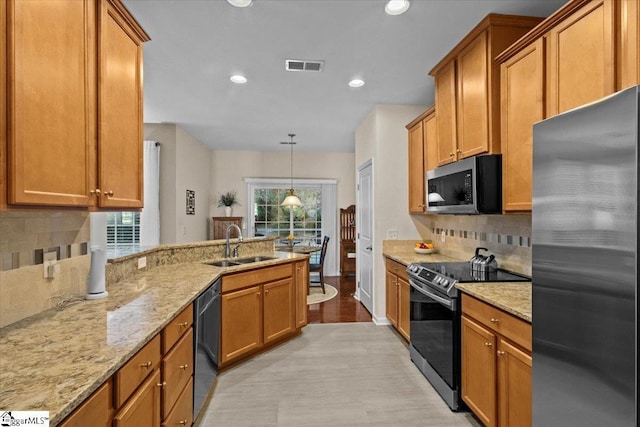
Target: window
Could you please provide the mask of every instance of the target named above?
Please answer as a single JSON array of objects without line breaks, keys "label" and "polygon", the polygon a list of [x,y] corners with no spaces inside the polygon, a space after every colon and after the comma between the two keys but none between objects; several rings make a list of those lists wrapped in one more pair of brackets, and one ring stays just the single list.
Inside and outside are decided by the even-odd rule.
[{"label": "window", "polygon": [[276,237],[284,240],[292,232],[296,240],[308,244],[316,244],[321,242],[322,236],[321,188],[319,185],[314,187],[300,188],[295,191],[296,195],[301,199],[303,206],[294,208],[279,206],[287,193],[287,189],[281,188],[255,188],[253,196],[254,222],[254,235],[259,236]]},{"label": "window", "polygon": [[[336,197],[337,181],[332,179],[295,179],[293,184],[296,195],[301,199],[303,206],[291,208],[280,205],[292,183],[287,179],[265,178],[246,178],[248,197],[247,221],[248,235],[271,237],[278,239],[286,239],[293,227],[294,242],[304,245],[311,244],[320,245],[324,236],[329,236],[330,240],[325,261],[325,270],[327,276],[338,274],[337,251],[337,218]],[[312,257],[311,262],[318,262],[319,252]]]},{"label": "window", "polygon": [[114,212],[112,213],[107,213],[107,249],[122,248],[134,249],[140,245],[140,212]]}]

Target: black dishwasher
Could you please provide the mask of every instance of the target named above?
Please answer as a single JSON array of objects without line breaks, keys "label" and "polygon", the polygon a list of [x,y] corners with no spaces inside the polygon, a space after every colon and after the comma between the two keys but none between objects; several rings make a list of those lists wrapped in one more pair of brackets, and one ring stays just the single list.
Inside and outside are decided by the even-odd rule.
[{"label": "black dishwasher", "polygon": [[205,291],[199,296],[195,302],[194,322],[195,328],[194,359],[194,406],[193,419],[196,419],[215,379],[218,370],[220,329],[220,298],[221,282],[219,278]]}]

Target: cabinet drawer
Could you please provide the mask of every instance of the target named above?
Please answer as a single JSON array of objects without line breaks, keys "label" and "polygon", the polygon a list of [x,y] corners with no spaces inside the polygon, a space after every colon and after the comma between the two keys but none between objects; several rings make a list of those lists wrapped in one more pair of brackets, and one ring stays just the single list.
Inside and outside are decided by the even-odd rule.
[{"label": "cabinet drawer", "polygon": [[161,357],[160,348],[160,336],[157,335],[148,343],[121,368],[115,375],[115,395],[116,407],[119,408],[138,387],[151,372],[157,367],[160,362]]},{"label": "cabinet drawer", "polygon": [[162,389],[162,413],[164,419],[174,405],[186,383],[189,381],[193,373],[193,335],[192,328],[189,329],[167,355],[162,359],[162,380],[165,384]]},{"label": "cabinet drawer", "polygon": [[408,267],[396,261],[386,258],[386,268],[387,270],[408,282],[409,278],[406,269]]},{"label": "cabinet drawer", "polygon": [[531,324],[490,305],[474,298],[466,294],[462,294],[462,309],[463,313],[473,318],[493,330],[529,351],[532,349],[532,333]]},{"label": "cabinet drawer", "polygon": [[193,402],[193,380],[190,378],[188,382],[182,391],[173,409],[165,419],[162,424],[162,427],[179,426],[189,426],[192,424]]},{"label": "cabinet drawer", "polygon": [[264,283],[276,281],[288,277],[292,277],[292,263],[288,263],[271,267],[267,267],[240,273],[233,274],[222,278],[222,293],[224,293],[243,288],[249,286],[253,286]]},{"label": "cabinet drawer", "polygon": [[159,390],[160,372],[156,369],[127,402],[114,417],[113,427],[154,427],[160,425],[160,394]]},{"label": "cabinet drawer", "polygon": [[191,303],[162,330],[162,354],[166,355],[171,348],[193,323],[193,306]]},{"label": "cabinet drawer", "polygon": [[112,423],[112,418],[114,414],[113,401],[113,387],[111,377],[101,386],[87,399],[69,416],[58,426],[61,427],[72,427],[97,426],[110,427]]}]

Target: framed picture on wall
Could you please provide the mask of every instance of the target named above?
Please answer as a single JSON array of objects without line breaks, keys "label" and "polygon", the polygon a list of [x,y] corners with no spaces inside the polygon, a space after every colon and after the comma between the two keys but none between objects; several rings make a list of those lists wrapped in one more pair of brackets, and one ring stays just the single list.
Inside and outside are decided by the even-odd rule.
[{"label": "framed picture on wall", "polygon": [[195,191],[186,189],[186,214],[189,215],[195,215]]}]

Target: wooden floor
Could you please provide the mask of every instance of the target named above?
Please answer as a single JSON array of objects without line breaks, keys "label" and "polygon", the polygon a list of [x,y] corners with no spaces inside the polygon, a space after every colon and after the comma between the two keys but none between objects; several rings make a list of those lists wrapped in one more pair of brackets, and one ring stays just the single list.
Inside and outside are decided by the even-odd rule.
[{"label": "wooden floor", "polygon": [[197,426],[284,426],[299,427],[371,426],[476,427],[480,426],[469,413],[453,413],[410,360],[406,344],[387,326],[376,326],[372,322],[371,323],[312,324],[305,327],[302,335],[220,374],[212,396]]},{"label": "wooden floor", "polygon": [[[308,306],[308,323],[331,323],[354,322],[371,322],[372,319],[371,315],[363,305],[352,296],[355,292],[355,277],[343,279],[339,277],[325,277],[325,283],[332,285],[338,290],[338,295],[334,298],[325,302]],[[318,283],[311,283],[312,287]]]}]

